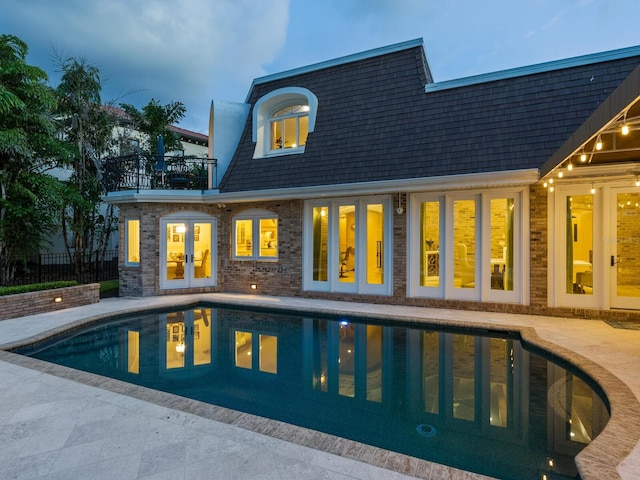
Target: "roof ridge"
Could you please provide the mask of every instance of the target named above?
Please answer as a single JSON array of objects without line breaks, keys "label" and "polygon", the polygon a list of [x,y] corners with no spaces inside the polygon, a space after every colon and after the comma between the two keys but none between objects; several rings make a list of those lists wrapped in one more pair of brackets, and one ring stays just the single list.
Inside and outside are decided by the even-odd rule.
[{"label": "roof ridge", "polygon": [[424,47],[424,43],[422,38],[415,39],[376,48],[308,65],[295,68],[256,78],[252,82],[247,99],[256,85],[316,71],[345,64],[401,51],[417,47]]},{"label": "roof ridge", "polygon": [[431,92],[456,88],[506,79],[514,78],[534,74],[554,71],[569,68],[582,66],[627,58],[635,56],[640,56],[640,45],[635,46],[556,60],[530,65],[464,77],[426,84],[425,87],[425,92]]}]

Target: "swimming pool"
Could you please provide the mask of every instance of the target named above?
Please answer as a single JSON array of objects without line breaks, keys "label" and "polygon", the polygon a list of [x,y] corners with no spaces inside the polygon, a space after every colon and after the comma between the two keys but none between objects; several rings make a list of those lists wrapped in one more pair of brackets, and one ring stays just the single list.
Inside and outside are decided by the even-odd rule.
[{"label": "swimming pool", "polygon": [[56,338],[20,351],[25,354],[126,381],[306,427],[467,470],[507,479],[576,478],[573,456],[603,428],[608,418],[606,407],[581,376],[525,349],[517,336],[499,335],[491,337],[467,330],[434,330],[419,324],[369,322],[315,315],[294,315],[202,305],[191,309],[118,318],[75,331],[67,338]]}]

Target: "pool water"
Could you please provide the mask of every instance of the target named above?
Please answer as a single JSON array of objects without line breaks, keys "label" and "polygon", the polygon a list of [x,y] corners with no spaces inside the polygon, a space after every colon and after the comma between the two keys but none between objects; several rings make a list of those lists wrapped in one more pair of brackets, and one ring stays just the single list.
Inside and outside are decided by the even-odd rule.
[{"label": "pool water", "polygon": [[609,417],[606,404],[584,376],[525,348],[517,335],[487,335],[469,330],[439,329],[430,326],[396,322],[384,323],[309,314],[294,314],[204,305],[193,308],[114,318],[20,349],[18,353],[182,396],[298,425],[442,464],[506,480],[579,479],[573,457],[603,429]]}]

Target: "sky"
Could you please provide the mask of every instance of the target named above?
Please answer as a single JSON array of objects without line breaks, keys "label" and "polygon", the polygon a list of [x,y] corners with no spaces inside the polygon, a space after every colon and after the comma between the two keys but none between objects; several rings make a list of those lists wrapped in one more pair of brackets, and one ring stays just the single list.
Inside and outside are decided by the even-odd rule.
[{"label": "sky", "polygon": [[27,62],[46,70],[51,86],[57,86],[60,76],[59,59],[72,58],[83,59],[99,68],[103,85],[102,98],[104,103],[129,103],[141,108],[153,98],[163,104],[179,100],[188,109],[180,127],[204,133],[208,130],[209,107],[212,99],[243,103],[255,78],[409,40],[422,38],[433,77],[436,82],[578,56],[640,45],[640,0],[223,0],[3,0],[0,15],[0,34],[12,34],[23,40],[29,47]]}]

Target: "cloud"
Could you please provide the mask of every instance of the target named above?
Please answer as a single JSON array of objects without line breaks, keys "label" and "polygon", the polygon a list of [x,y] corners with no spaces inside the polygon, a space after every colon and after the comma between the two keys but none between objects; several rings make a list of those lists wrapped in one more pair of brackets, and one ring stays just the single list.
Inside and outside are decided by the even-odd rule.
[{"label": "cloud", "polygon": [[271,0],[267,3],[245,0],[111,0],[107,2],[89,2],[85,0],[66,0],[55,2],[44,0],[4,0],[0,31],[16,34],[30,46],[29,62],[42,68],[50,74],[51,83],[55,85],[58,80],[57,67],[51,57],[56,53],[65,57],[81,57],[100,68],[103,79],[103,100],[114,100],[143,106],[153,97],[161,102],[182,101],[187,107],[186,128],[206,132],[211,98],[236,101],[243,101],[253,78],[265,74],[265,67],[284,46],[289,18],[289,0]]}]

